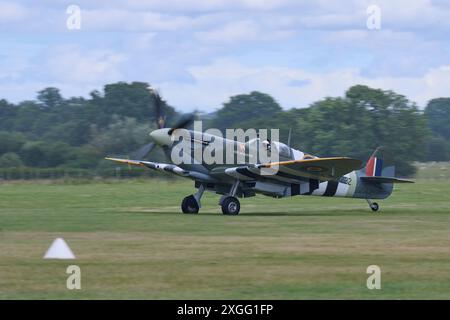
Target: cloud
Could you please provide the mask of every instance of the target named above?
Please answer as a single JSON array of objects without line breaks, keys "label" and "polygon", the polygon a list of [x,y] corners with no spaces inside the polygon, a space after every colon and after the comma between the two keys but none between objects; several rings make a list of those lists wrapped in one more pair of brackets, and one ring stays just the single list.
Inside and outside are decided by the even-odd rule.
[{"label": "cloud", "polygon": [[0,55],[0,81],[9,81],[20,80],[23,73],[29,65],[28,61],[25,57],[18,55],[17,56],[13,55],[3,55],[5,56]]},{"label": "cloud", "polygon": [[84,50],[77,46],[73,45],[52,48],[46,62],[47,70],[55,81],[74,83],[92,83],[117,81],[122,78],[120,70],[121,63],[125,61],[126,56],[107,49]]},{"label": "cloud", "polygon": [[143,31],[173,31],[185,28],[190,28],[196,25],[196,20],[190,17],[182,15],[171,15],[148,11],[130,11],[115,9],[107,9],[85,10],[81,9],[82,25],[82,29],[86,31]]},{"label": "cloud", "polygon": [[[155,11],[167,13],[181,12],[186,13],[199,13],[225,11],[239,11],[246,10],[261,11],[274,10],[292,6],[298,6],[299,3],[307,3],[310,1],[300,0],[267,0],[263,1],[257,0],[210,0],[206,1],[190,0],[129,0],[125,1],[121,0],[98,0],[94,3],[96,8],[109,8],[114,7],[123,10],[139,11],[144,10],[151,11]],[[78,0],[76,3],[82,7],[91,8],[93,7],[92,1],[88,0]]]},{"label": "cloud", "polygon": [[[186,0],[118,0],[76,0],[81,9],[82,22],[80,31],[69,31],[66,27],[68,1],[0,1],[0,28],[4,30],[0,47],[0,82],[1,96],[16,101],[34,97],[34,90],[50,85],[61,86],[65,95],[86,95],[91,90],[113,81],[145,81],[162,88],[169,101],[186,110],[196,107],[208,110],[219,107],[230,95],[255,90],[261,90],[273,95],[286,107],[302,107],[327,95],[341,95],[351,85],[359,83],[397,91],[422,104],[428,99],[441,95],[448,95],[444,87],[448,80],[448,67],[450,63],[450,42],[448,36],[450,25],[450,5],[442,0],[392,1],[370,0],[266,0],[214,0],[208,1]],[[377,31],[366,30],[367,5],[378,4],[381,8],[382,29]]]},{"label": "cloud", "polygon": [[[404,95],[409,99],[416,102],[423,108],[431,98],[448,96],[448,83],[450,83],[450,65],[431,69],[420,77],[385,77],[371,78],[363,76],[360,70],[356,68],[344,68],[323,73],[306,71],[302,69],[271,66],[259,67],[251,67],[243,65],[230,59],[219,59],[210,64],[189,67],[188,71],[193,80],[189,82],[179,81],[169,81],[154,83],[155,87],[161,88],[165,98],[171,104],[183,111],[189,111],[196,109],[207,111],[212,111],[218,108],[233,95],[250,92],[256,90],[271,94],[284,108],[299,107],[304,107],[327,96],[342,96],[349,87],[358,84],[364,84],[374,88],[380,88],[384,90],[391,90]],[[7,91],[13,96],[20,96],[23,90],[34,93],[47,86],[55,86],[61,88],[64,96],[86,96],[94,89],[101,89],[102,85],[109,81],[103,81],[103,77],[120,77],[115,64],[122,60],[116,58],[114,53],[98,52],[90,52],[83,62],[70,66],[61,66],[59,61],[52,68],[60,68],[53,82],[28,81],[19,85],[12,83],[0,84],[0,89],[3,93]],[[82,52],[75,48],[75,57]],[[78,71],[68,77],[66,72]],[[70,49],[66,48],[64,52]]]},{"label": "cloud", "polygon": [[259,41],[273,41],[287,39],[296,33],[292,30],[284,30],[270,29],[259,23],[253,20],[241,20],[227,23],[217,28],[206,31],[199,31],[194,34],[197,40],[203,43],[218,45],[232,45],[240,42]]},{"label": "cloud", "polygon": [[[197,30],[211,27],[210,23],[205,23],[208,17],[226,13],[229,18],[228,23],[252,17],[262,24],[276,21],[280,23],[287,19],[294,27],[312,30],[342,30],[350,28],[365,28],[367,16],[366,9],[369,5],[376,4],[380,6],[382,17],[382,26],[386,28],[401,28],[405,30],[434,28],[447,31],[450,27],[450,7],[442,1],[420,0],[394,0],[390,1],[372,0],[337,0],[333,1],[285,0],[211,0],[207,1],[187,0],[130,0],[126,1],[114,0],[79,0],[75,3],[81,8],[83,28],[90,31],[161,31],[185,29]],[[15,27],[32,32],[37,30],[50,32],[63,31],[67,15],[65,9],[71,2],[61,0],[56,6],[54,1],[41,1],[37,4],[26,1],[19,2],[0,1],[0,22],[7,27],[10,22],[21,20],[27,22]],[[216,21],[221,25],[225,21]]]},{"label": "cloud", "polygon": [[226,24],[223,26],[213,30],[197,32],[196,36],[201,42],[221,44],[231,44],[242,41],[255,39],[259,34],[260,27],[253,21],[247,20],[243,21],[231,22]]},{"label": "cloud", "polygon": [[385,90],[392,90],[403,95],[422,106],[430,99],[441,96],[448,96],[448,83],[450,83],[450,66],[443,66],[432,69],[420,77],[388,77],[370,78],[363,76],[357,68],[346,68],[324,73],[309,72],[301,69],[278,67],[248,67],[228,59],[220,59],[208,65],[192,67],[188,69],[195,81],[189,84],[184,83],[168,82],[160,84],[169,102],[185,110],[196,108],[211,111],[214,107],[218,108],[229,96],[257,90],[273,95],[285,108],[298,107],[305,107],[315,101],[322,99],[326,96],[342,96],[349,87],[358,84],[362,84]]},{"label": "cloud", "polygon": [[12,2],[10,2],[0,1],[0,26],[9,22],[15,22],[19,20],[21,20],[27,16],[27,12],[26,8],[19,4]]},{"label": "cloud", "polygon": [[404,77],[405,76],[416,76],[424,74],[431,68],[435,68],[449,63],[449,45],[448,41],[443,41],[438,38],[432,37],[426,38],[412,31],[394,30],[384,29],[375,31],[367,30],[350,29],[348,30],[338,30],[325,33],[323,37],[323,43],[332,47],[335,52],[342,52],[350,56],[348,52],[365,56],[365,64],[362,68],[362,72],[366,75],[371,77],[390,76]]}]

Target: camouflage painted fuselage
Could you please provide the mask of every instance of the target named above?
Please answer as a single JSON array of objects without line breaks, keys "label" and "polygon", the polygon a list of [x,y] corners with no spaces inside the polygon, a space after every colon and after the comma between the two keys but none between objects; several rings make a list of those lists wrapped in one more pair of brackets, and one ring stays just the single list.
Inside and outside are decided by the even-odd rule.
[{"label": "camouflage painted fuselage", "polygon": [[[198,157],[212,139],[220,139],[224,150],[229,143],[234,145],[235,153],[246,152],[241,143],[219,137],[203,134],[202,139],[194,138],[194,133],[190,130],[192,141],[192,149],[182,152],[189,152],[192,162],[173,165],[165,165],[155,169],[176,173],[194,180],[197,188],[202,185],[209,191],[221,194],[227,194],[233,184],[237,179],[241,182],[235,194],[239,197],[250,197],[256,195],[257,193],[277,198],[301,195],[371,199],[384,199],[392,193],[393,183],[375,183],[360,178],[372,175],[372,168],[362,168],[328,181],[322,181],[293,174],[278,172],[273,175],[262,176],[257,168],[252,167],[253,163],[229,164],[206,164],[203,159]],[[279,153],[279,160],[300,160],[312,156],[278,142],[276,147],[284,151]],[[379,175],[394,176],[394,166],[383,169],[380,164],[375,172]],[[165,152],[169,159],[177,143],[169,148],[165,148]],[[248,160],[248,153],[246,159]]]}]

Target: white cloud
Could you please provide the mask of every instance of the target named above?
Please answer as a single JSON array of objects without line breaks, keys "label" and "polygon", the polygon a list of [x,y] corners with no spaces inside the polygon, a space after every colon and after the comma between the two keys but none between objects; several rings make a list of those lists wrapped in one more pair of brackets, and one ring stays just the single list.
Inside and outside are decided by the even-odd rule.
[{"label": "white cloud", "polygon": [[[304,106],[327,95],[341,95],[351,85],[361,83],[397,91],[422,104],[430,98],[447,94],[450,43],[448,37],[450,26],[450,6],[443,1],[419,0],[414,1],[400,0],[316,0],[214,0],[208,1],[186,0],[102,0],[96,1],[76,0],[82,11],[82,31],[67,31],[65,22],[67,1],[12,2],[0,0],[0,28],[7,31],[0,45],[0,98],[19,100],[31,98],[35,90],[50,85],[60,86],[66,95],[86,95],[91,90],[113,81],[147,81],[162,88],[169,101],[185,109],[195,107],[204,109],[218,107],[231,95],[253,90],[261,90],[273,95],[286,107]],[[382,28],[379,32],[366,30],[367,6],[374,3],[381,6]]]},{"label": "white cloud", "polygon": [[46,63],[48,70],[55,81],[77,83],[95,83],[102,82],[104,83],[121,80],[120,64],[126,59],[125,55],[117,53],[111,50],[100,49],[90,50],[83,50],[77,46],[71,45],[52,48]]},{"label": "white cloud", "polygon": [[2,57],[0,54],[0,80],[10,81],[13,80],[17,80],[21,78],[23,72],[25,71],[29,64],[28,58],[18,55],[9,55]]},{"label": "white cloud", "polygon": [[[425,74],[419,77],[391,77],[369,78],[362,76],[359,70],[354,68],[340,69],[324,73],[315,73],[297,69],[277,67],[247,67],[232,60],[223,59],[207,65],[188,68],[196,82],[192,83],[165,82],[160,84],[166,97],[172,104],[185,110],[195,108],[211,110],[218,107],[232,95],[258,90],[273,95],[285,108],[296,107],[306,107],[311,103],[327,96],[342,96],[347,89],[353,85],[362,84],[386,90],[392,90],[403,95],[422,106],[430,99],[442,96],[449,96],[448,85],[450,81],[450,66],[444,66],[430,70]],[[300,82],[302,86],[292,86],[293,82]]]},{"label": "white cloud", "polygon": [[[102,0],[98,1],[78,0],[77,5],[81,7],[82,21],[82,29],[86,31],[126,31],[141,32],[190,30],[212,32],[221,26],[245,19],[261,25],[269,25],[274,29],[277,25],[288,24],[290,29],[328,30],[365,29],[367,16],[366,7],[372,4],[377,4],[381,7],[382,21],[382,28],[412,30],[433,28],[446,30],[450,29],[450,7],[443,5],[439,5],[430,0],[393,0],[389,1],[375,0],[337,0],[333,1],[285,0],[211,0],[207,1],[187,0],[150,0],[146,1],[138,0],[121,1],[115,0]],[[67,15],[65,11],[66,1],[62,1],[57,7],[50,1],[28,7],[24,5],[0,0],[0,24],[7,26],[18,19],[25,23],[10,25],[21,30],[34,31],[64,31]],[[210,20],[220,16],[218,20]]]},{"label": "white cloud", "polygon": [[[256,90],[271,94],[284,108],[299,107],[304,107],[327,96],[342,96],[347,89],[353,85],[364,84],[374,88],[380,88],[384,90],[391,90],[404,95],[409,99],[416,102],[422,107],[432,98],[449,96],[448,85],[450,81],[450,66],[443,66],[431,69],[420,77],[388,77],[370,78],[362,76],[360,71],[355,68],[345,68],[323,73],[306,71],[301,69],[280,67],[249,67],[229,59],[220,59],[208,65],[191,67],[187,69],[195,81],[188,83],[184,82],[170,81],[153,84],[162,90],[164,97],[171,104],[183,111],[189,111],[195,109],[206,111],[212,111],[220,107],[231,96]],[[53,68],[61,67],[58,75],[59,81],[45,82],[32,82],[0,84],[0,91],[9,93],[11,97],[21,97],[12,101],[23,100],[22,92],[34,93],[47,86],[55,86],[61,89],[64,96],[86,96],[94,89],[99,89],[109,81],[104,81],[103,77],[111,77],[105,73],[109,68],[108,63],[98,65],[99,61],[104,57],[104,53],[90,53],[88,58],[82,63],[68,67],[61,66],[58,62]],[[67,78],[66,72],[74,71],[72,67],[79,68],[78,73],[72,74]],[[89,71],[94,72],[95,76],[91,75],[86,75]],[[119,76],[114,71],[112,77]],[[111,58],[105,58],[111,62]]]},{"label": "white cloud", "polygon": [[83,10],[81,11],[83,23],[82,29],[88,31],[112,31],[110,30],[119,31],[172,31],[195,26],[195,20],[187,16],[179,15],[169,15],[156,12],[146,11],[130,11],[115,9],[107,9]]},{"label": "white cloud", "polygon": [[[32,81],[23,81],[19,83],[16,82],[0,83],[0,92],[8,92],[8,101],[18,103],[27,100],[36,100],[37,92],[47,87],[54,87],[59,88],[64,98],[84,96],[82,97],[88,97],[89,93],[96,89],[101,91],[102,85],[85,84],[81,83],[74,84],[65,82],[47,81],[40,81],[34,80]],[[26,91],[26,97],[24,94]],[[5,97],[0,97],[1,99]]]},{"label": "white cloud", "polygon": [[[272,10],[290,6],[297,6],[302,3],[308,3],[308,0],[267,0],[263,1],[259,0],[210,0],[206,1],[190,0],[129,0],[125,1],[121,0],[96,0],[96,6],[105,8],[110,7],[115,7],[128,10],[148,10],[164,12],[179,12],[196,13],[222,11],[235,11],[248,9],[262,11]],[[92,1],[86,0],[78,0],[77,2],[80,6],[84,6],[88,7],[92,6]]]},{"label": "white cloud", "polygon": [[154,41],[156,34],[155,32],[142,32],[144,33],[139,33],[132,35],[128,37],[127,46],[127,50],[136,52],[147,51],[147,52],[153,49],[155,45]]},{"label": "white cloud", "polygon": [[27,16],[27,12],[26,8],[19,4],[12,2],[10,2],[0,1],[0,25],[9,22],[14,22],[22,19],[26,17]]},{"label": "white cloud", "polygon": [[232,45],[240,42],[259,41],[269,41],[286,39],[293,36],[296,33],[292,30],[286,29],[274,29],[268,28],[261,24],[253,20],[241,20],[229,22],[217,28],[211,30],[195,32],[195,37],[202,43],[218,45]]},{"label": "white cloud", "polygon": [[259,26],[253,21],[247,20],[240,21],[232,22],[228,23],[223,26],[216,29],[207,31],[203,31],[196,33],[196,38],[203,42],[222,44],[231,44],[242,41],[249,40],[256,38],[259,34]]},{"label": "white cloud", "polygon": [[406,42],[410,43],[418,40],[412,32],[400,31],[395,31],[387,29],[383,30],[373,31],[365,29],[349,29],[345,30],[341,30],[331,31],[326,34],[325,40],[336,44],[343,43],[352,43],[359,46],[361,45],[374,47],[378,47],[382,45],[402,44]]}]

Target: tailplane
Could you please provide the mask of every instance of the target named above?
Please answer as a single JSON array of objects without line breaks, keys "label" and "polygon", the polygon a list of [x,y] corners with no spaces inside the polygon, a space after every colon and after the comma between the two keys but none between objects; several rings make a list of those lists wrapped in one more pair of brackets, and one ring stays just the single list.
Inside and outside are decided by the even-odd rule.
[{"label": "tailplane", "polygon": [[410,180],[397,178],[393,177],[389,177],[375,176],[369,177],[365,176],[367,177],[361,177],[361,180],[370,182],[379,183],[414,183],[414,181]]},{"label": "tailplane", "polygon": [[367,182],[382,183],[413,183],[414,181],[409,180],[405,179],[395,178],[395,167],[390,159],[386,157],[383,151],[383,147],[378,147],[373,153],[370,157],[363,169],[365,176],[361,176],[362,180]]}]

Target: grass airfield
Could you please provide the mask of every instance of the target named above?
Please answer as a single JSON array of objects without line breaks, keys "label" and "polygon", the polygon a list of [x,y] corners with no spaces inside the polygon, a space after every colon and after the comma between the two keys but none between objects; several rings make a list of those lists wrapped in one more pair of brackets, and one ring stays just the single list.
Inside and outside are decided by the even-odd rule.
[{"label": "grass airfield", "polygon": [[[241,200],[240,216],[223,216],[217,203],[220,196],[205,192],[200,215],[184,215],[178,212],[181,199],[194,191],[193,182],[169,182],[161,180],[124,180],[81,184],[65,184],[60,182],[0,183],[0,299],[450,299],[450,184],[449,180],[433,181],[420,180],[414,185],[397,185],[393,195],[388,200],[380,201],[381,210],[373,214],[364,200],[298,196],[284,199],[274,199],[262,196]],[[55,237],[63,237],[77,256],[76,260],[58,261],[41,259]],[[66,267],[72,264],[80,265],[82,290],[66,290]],[[382,271],[381,290],[368,290],[366,286],[366,267],[376,264]]]}]

